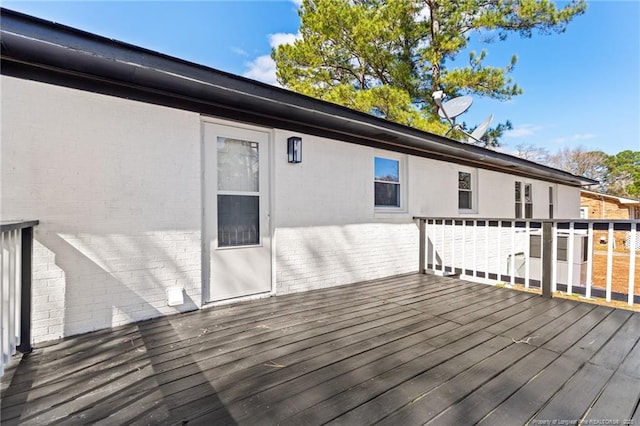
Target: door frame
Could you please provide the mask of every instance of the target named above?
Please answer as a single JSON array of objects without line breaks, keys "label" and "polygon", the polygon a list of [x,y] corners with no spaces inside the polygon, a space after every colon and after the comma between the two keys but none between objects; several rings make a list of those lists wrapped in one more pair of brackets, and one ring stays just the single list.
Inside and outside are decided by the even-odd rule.
[{"label": "door frame", "polygon": [[[276,292],[276,271],[275,252],[276,246],[273,208],[274,198],[274,173],[275,129],[257,126],[241,122],[200,115],[200,168],[201,204],[200,208],[201,216],[201,306],[213,306],[235,302],[241,300],[248,300],[274,296]],[[211,255],[210,245],[207,240],[206,205],[207,189],[205,183],[206,177],[205,126],[210,124],[245,130],[255,131],[267,134],[268,156],[267,160],[268,168],[267,176],[268,200],[268,209],[267,213],[269,226],[271,268],[270,285],[270,290],[266,292],[216,301],[211,301],[210,289],[211,265],[210,259]]]}]

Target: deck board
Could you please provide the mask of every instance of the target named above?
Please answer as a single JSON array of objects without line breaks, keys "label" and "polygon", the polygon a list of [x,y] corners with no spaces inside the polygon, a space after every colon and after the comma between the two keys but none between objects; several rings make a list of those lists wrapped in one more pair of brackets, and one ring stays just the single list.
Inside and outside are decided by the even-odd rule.
[{"label": "deck board", "polygon": [[233,304],[128,325],[72,338],[53,345],[43,345],[27,357],[13,359],[0,382],[2,424],[179,424],[374,424],[523,424],[535,419],[573,419],[638,418],[640,395],[640,314],[568,300],[542,298],[536,294],[471,283],[452,278],[414,274]]}]

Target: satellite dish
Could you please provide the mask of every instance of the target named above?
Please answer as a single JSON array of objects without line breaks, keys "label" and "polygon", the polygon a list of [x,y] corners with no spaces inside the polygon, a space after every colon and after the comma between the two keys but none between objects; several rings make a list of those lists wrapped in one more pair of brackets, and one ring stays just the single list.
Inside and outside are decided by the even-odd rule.
[{"label": "satellite dish", "polygon": [[469,135],[468,139],[468,143],[473,143],[476,141],[480,142],[481,138],[483,137],[490,125],[494,117],[492,113],[488,118],[484,121]]},{"label": "satellite dish", "polygon": [[472,96],[462,96],[454,98],[444,103],[441,102],[446,96],[442,90],[434,91],[432,96],[435,103],[438,108],[438,114],[441,118],[445,118],[450,123],[451,127],[443,136],[447,136],[452,130],[456,129],[466,135],[468,143],[480,142],[490,125],[493,119],[493,113],[470,134],[463,130],[462,126],[455,123],[455,118],[467,111],[473,102]]},{"label": "satellite dish", "polygon": [[446,118],[450,120],[454,119],[458,116],[467,111],[473,102],[473,98],[470,96],[461,96],[452,99],[440,105],[438,113],[441,118]]}]

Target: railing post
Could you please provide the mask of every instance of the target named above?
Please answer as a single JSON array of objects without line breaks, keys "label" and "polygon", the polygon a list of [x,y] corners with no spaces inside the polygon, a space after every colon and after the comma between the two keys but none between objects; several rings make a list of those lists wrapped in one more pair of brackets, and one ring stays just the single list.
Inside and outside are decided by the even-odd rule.
[{"label": "railing post", "polygon": [[552,259],[553,255],[552,250],[552,222],[543,222],[542,227],[542,280],[541,284],[542,290],[542,296],[546,298],[552,298],[551,284],[552,282]]},{"label": "railing post", "polygon": [[420,255],[419,262],[419,273],[424,275],[425,271],[426,244],[426,219],[420,217],[419,222],[419,257]]},{"label": "railing post", "polygon": [[22,353],[28,353],[32,352],[31,339],[31,299],[32,271],[33,228],[33,227],[22,228],[21,249],[21,313],[20,336],[20,344],[16,349]]}]

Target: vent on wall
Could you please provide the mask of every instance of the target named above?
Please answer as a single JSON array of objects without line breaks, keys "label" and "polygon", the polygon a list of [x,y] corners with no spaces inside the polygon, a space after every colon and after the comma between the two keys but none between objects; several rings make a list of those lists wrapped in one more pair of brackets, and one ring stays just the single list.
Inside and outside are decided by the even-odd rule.
[{"label": "vent on wall", "polygon": [[173,287],[167,289],[167,306],[178,306],[184,304],[184,293],[183,288],[179,287]]}]

